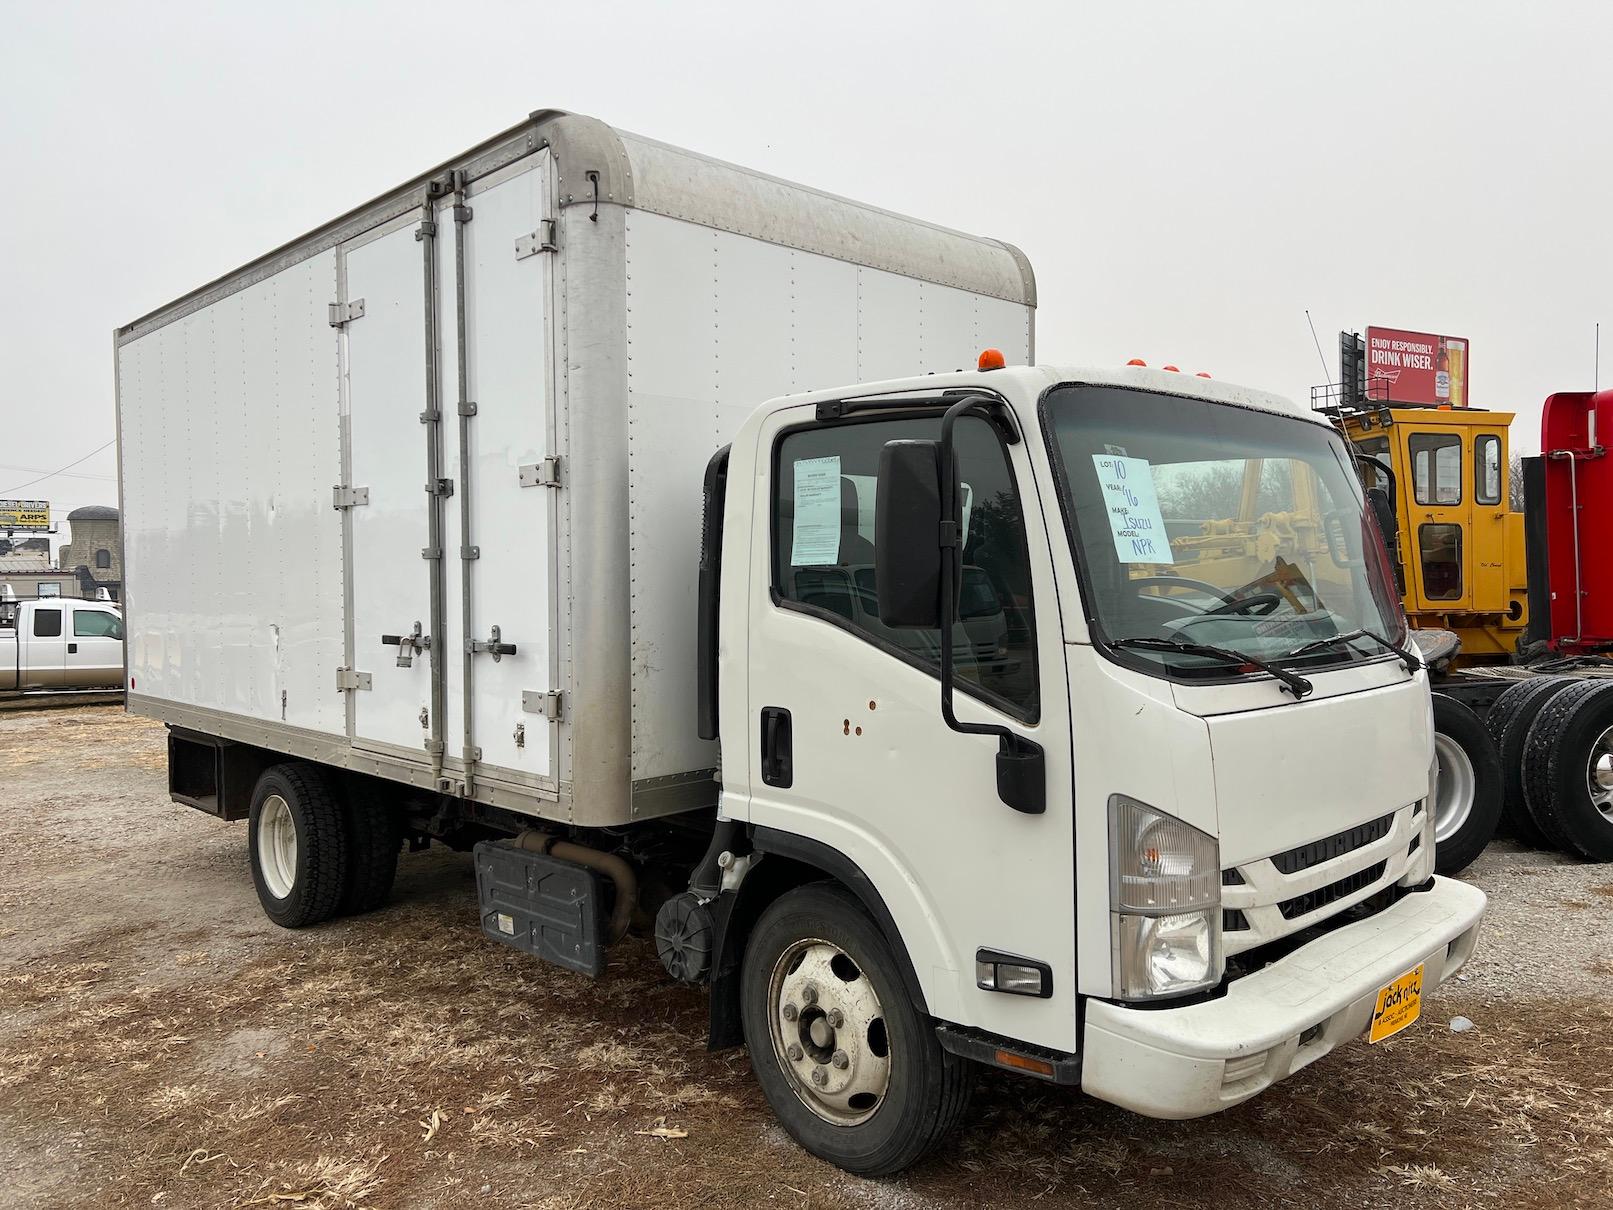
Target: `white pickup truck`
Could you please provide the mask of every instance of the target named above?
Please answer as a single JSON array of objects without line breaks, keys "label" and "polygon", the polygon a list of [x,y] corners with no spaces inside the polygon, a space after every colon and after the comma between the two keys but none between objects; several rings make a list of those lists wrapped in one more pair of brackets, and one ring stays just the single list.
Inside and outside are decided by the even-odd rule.
[{"label": "white pickup truck", "polygon": [[121,687],[123,674],[123,619],[117,606],[108,602],[60,598],[34,601],[0,601],[0,691],[48,691]]}]

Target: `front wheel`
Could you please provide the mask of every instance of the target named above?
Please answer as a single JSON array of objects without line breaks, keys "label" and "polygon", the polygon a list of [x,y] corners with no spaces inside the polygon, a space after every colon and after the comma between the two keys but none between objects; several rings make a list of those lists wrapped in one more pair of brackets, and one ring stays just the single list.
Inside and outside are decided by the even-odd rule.
[{"label": "front wheel", "polygon": [[965,1112],[973,1082],[973,1065],[941,1049],[933,1025],[912,1004],[887,941],[856,899],[842,888],[826,883],[797,888],[773,903],[761,916],[745,951],[742,980],[742,1021],[753,1068],[771,1108],[789,1133],[807,1150],[847,1171],[864,1176],[889,1175],[913,1165],[945,1136]]},{"label": "front wheel", "polygon": [[1500,758],[1495,744],[1483,722],[1466,705],[1437,692],[1433,696],[1437,771],[1433,799],[1436,846],[1436,871],[1443,875],[1455,875],[1472,863],[1492,839],[1500,818],[1504,791]]}]

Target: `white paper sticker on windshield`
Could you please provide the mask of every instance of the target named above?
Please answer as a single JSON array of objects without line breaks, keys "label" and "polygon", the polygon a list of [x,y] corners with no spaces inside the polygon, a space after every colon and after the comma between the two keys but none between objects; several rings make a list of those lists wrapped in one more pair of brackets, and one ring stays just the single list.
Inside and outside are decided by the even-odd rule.
[{"label": "white paper sticker on windshield", "polygon": [[823,566],[838,562],[841,527],[841,480],[839,455],[812,459],[797,460],[794,464],[794,515],[791,560],[791,566]]},{"label": "white paper sticker on windshield", "polygon": [[1123,563],[1174,563],[1159,506],[1150,464],[1145,459],[1093,453],[1092,458],[1106,505],[1107,514],[1118,559]]}]

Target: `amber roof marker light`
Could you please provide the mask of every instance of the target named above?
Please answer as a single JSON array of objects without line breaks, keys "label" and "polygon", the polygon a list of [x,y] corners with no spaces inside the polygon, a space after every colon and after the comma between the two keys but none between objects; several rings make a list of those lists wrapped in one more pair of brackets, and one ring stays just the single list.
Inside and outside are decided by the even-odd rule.
[{"label": "amber roof marker light", "polygon": [[978,359],[978,369],[983,372],[1005,368],[1006,362],[1004,355],[1001,351],[995,348],[987,348],[980,353]]}]

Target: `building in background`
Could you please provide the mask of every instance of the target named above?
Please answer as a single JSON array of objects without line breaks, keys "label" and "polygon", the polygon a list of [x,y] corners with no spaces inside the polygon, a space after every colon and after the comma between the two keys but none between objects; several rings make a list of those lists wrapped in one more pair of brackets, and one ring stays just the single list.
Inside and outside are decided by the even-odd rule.
[{"label": "building in background", "polygon": [[24,537],[0,536],[0,597],[6,597],[5,587],[10,589],[10,594],[18,599],[41,597],[81,595],[77,576],[70,571],[61,571],[51,564],[48,536]]},{"label": "building in background", "polygon": [[59,549],[59,569],[76,578],[78,590],[74,595],[95,599],[98,589],[106,589],[112,601],[121,599],[122,569],[121,565],[120,514],[116,508],[102,505],[90,505],[75,509],[66,516],[71,529],[71,541]]}]

